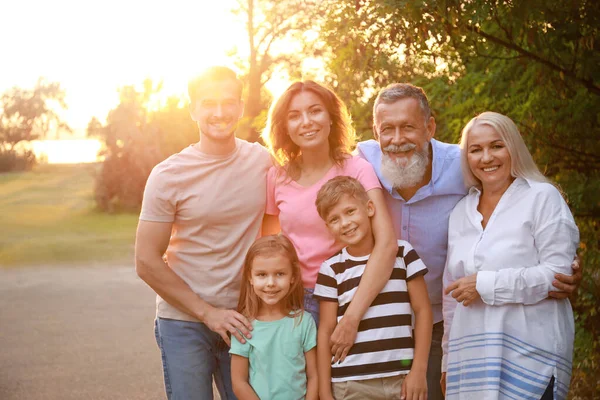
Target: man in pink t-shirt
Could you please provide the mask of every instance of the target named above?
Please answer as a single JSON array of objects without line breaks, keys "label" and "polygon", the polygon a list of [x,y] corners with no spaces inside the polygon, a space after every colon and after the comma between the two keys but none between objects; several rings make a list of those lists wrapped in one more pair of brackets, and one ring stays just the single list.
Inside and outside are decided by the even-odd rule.
[{"label": "man in pink t-shirt", "polygon": [[200,141],[165,160],[155,167],[147,181],[136,239],[136,272],[157,293],[155,329],[156,339],[162,355],[165,387],[168,399],[211,399],[213,378],[222,398],[235,398],[231,385],[228,335],[234,335],[243,343],[250,336],[251,323],[234,309],[239,297],[241,270],[246,252],[259,233],[265,206],[266,175],[271,163],[269,154],[261,145],[237,139],[234,134],[237,124],[243,113],[242,84],[231,69],[213,66],[189,84],[190,112],[200,131]]}]

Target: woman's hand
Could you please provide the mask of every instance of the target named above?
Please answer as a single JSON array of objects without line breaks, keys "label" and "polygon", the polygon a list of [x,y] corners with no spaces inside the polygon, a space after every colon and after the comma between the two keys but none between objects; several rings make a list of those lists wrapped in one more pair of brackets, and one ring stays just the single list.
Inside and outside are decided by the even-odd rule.
[{"label": "woman's hand", "polygon": [[442,372],[440,383],[441,387],[442,393],[445,397],[446,393],[446,372]]},{"label": "woman's hand", "polygon": [[446,296],[452,292],[452,297],[465,306],[467,306],[471,304],[480,298],[480,296],[476,289],[477,273],[475,274],[461,278],[455,281],[446,288],[445,292]]},{"label": "woman's hand", "polygon": [[358,323],[351,320],[351,318],[344,316],[336,326],[331,336],[330,340],[331,352],[334,357],[332,363],[338,362],[338,361],[342,362],[345,358],[353,345],[355,341],[358,329]]}]

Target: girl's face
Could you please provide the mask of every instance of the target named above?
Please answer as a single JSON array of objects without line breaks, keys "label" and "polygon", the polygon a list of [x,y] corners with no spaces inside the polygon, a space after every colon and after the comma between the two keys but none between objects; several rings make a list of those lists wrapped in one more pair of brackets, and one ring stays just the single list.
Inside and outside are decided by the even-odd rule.
[{"label": "girl's face", "polygon": [[281,254],[274,254],[265,256],[258,256],[253,260],[251,269],[250,284],[254,292],[261,301],[261,306],[274,307],[282,306],[281,301],[285,299],[290,290],[292,284],[294,283],[293,270],[292,266],[288,258]]},{"label": "girl's face", "polygon": [[293,142],[303,151],[319,148],[322,146],[329,146],[328,140],[332,123],[330,115],[320,97],[311,91],[301,91],[292,98],[287,113],[287,132]]}]

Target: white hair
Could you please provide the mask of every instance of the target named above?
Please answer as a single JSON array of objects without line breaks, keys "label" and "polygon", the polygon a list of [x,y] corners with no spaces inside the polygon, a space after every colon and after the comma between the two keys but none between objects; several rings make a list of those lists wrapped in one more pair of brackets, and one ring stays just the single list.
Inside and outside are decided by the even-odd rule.
[{"label": "white hair", "polygon": [[486,125],[491,127],[498,133],[505,144],[511,158],[511,176],[515,178],[519,177],[528,179],[539,182],[546,182],[551,183],[540,171],[533,159],[515,123],[507,116],[494,112],[488,111],[480,114],[469,121],[463,129],[460,142],[461,154],[461,166],[465,183],[469,187],[476,187],[481,188],[481,181],[475,177],[468,164],[467,156],[468,136],[473,127],[477,125]]}]

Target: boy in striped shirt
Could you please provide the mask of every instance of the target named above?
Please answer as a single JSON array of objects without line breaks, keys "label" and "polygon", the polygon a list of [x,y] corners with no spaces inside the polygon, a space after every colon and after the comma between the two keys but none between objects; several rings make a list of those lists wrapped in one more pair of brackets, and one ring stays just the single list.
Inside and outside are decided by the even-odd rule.
[{"label": "boy in striped shirt", "polygon": [[[390,279],[362,318],[354,344],[345,359],[332,364],[333,359],[328,340],[352,299],[357,288],[374,245],[374,239],[370,219],[376,211],[365,190],[355,178],[340,176],[330,180],[319,191],[316,202],[318,212],[332,234],[346,247],[323,263],[320,269],[313,297],[320,299],[320,320],[318,332],[318,362],[320,399],[325,400],[349,398],[427,400],[426,373],[432,326],[432,313],[424,277],[427,269],[409,242],[399,240],[396,262]],[[413,338],[411,305],[415,316],[415,326]]]}]

